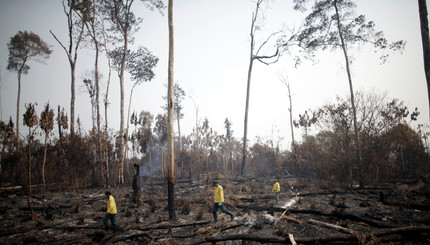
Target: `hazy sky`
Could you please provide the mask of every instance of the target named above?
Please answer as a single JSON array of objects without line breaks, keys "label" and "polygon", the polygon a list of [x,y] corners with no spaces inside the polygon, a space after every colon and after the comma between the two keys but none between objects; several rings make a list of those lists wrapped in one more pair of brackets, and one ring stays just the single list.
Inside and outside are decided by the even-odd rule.
[{"label": "hazy sky", "polygon": [[[187,97],[183,102],[185,115],[181,123],[181,132],[187,136],[195,126],[197,106],[199,122],[207,117],[211,127],[220,134],[225,134],[224,121],[227,117],[233,124],[234,136],[240,139],[243,135],[243,128],[247,75],[249,62],[250,20],[256,4],[249,0],[176,0],[174,4],[175,50],[175,80],[193,100]],[[56,109],[58,104],[64,107],[70,117],[70,68],[65,53],[48,31],[52,30],[65,44],[67,40],[67,24],[61,1],[47,0],[0,0],[0,30],[1,120],[7,120],[11,115],[14,122],[16,117],[17,73],[6,71],[8,55],[7,42],[19,31],[32,31],[52,46],[54,52],[44,65],[31,62],[29,74],[22,77],[21,114],[25,111],[24,104],[38,102],[37,111],[39,115],[46,102]],[[295,119],[307,109],[315,109],[327,102],[334,102],[336,95],[345,96],[350,95],[343,57],[340,51],[333,52],[326,51],[317,53],[318,63],[305,62],[296,69],[291,56],[285,55],[275,64],[268,66],[255,62],[252,78],[248,130],[248,139],[253,140],[257,136],[267,139],[281,139],[285,149],[292,142],[288,114],[288,100],[286,87],[278,78],[277,74],[282,71],[287,72],[293,95],[293,115]],[[379,56],[367,47],[351,50],[354,90],[365,91],[387,92],[388,97],[402,100],[411,110],[417,106],[421,114],[418,122],[428,124],[429,113],[426,84],[423,67],[422,51],[417,0],[357,0],[357,12],[374,21],[378,30],[382,30],[389,41],[405,40],[407,44],[403,54],[392,54],[389,63],[380,65]],[[168,38],[167,13],[163,16],[158,13],[146,10],[139,0],[135,0],[134,11],[137,16],[143,18],[140,31],[135,35],[134,51],[139,46],[145,46],[159,57],[155,80],[136,87],[133,96],[132,111],[146,110],[155,115],[162,112],[163,97],[168,93],[165,87],[167,80]],[[83,127],[87,130],[91,128],[91,107],[90,100],[82,81],[93,68],[94,51],[90,48],[79,50],[76,74],[76,92],[75,115],[80,117]],[[261,32],[256,33],[256,39],[261,41],[270,33],[280,30],[283,25],[297,26],[305,16],[301,13],[295,12],[290,1],[274,1],[269,9],[265,9]],[[110,127],[118,131],[120,119],[119,96],[119,78],[113,73],[109,96],[110,102],[108,123]],[[126,79],[126,111],[132,82]],[[102,65],[103,81],[107,79],[106,59],[99,60]],[[300,139],[302,132],[295,128],[296,139]],[[106,94],[104,81],[101,95]]]}]

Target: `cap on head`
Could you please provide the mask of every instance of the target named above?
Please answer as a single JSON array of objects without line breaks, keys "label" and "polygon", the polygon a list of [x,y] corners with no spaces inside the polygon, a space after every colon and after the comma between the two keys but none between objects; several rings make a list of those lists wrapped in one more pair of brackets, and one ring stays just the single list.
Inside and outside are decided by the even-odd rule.
[{"label": "cap on head", "polygon": [[105,194],[106,195],[111,195],[111,192],[110,191],[106,191]]}]

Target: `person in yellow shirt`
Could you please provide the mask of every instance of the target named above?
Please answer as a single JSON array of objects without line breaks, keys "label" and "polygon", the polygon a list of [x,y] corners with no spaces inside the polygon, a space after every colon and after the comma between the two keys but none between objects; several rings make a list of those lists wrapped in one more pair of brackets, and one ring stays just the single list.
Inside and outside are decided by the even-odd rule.
[{"label": "person in yellow shirt", "polygon": [[273,189],[272,187],[272,192],[275,192],[275,201],[276,203],[279,202],[279,197],[280,187],[279,183],[275,180],[274,179]]},{"label": "person in yellow shirt", "polygon": [[112,197],[111,192],[107,191],[105,193],[107,200],[107,209],[106,214],[103,220],[104,226],[105,226],[105,230],[109,230],[108,221],[109,220],[110,220],[113,228],[113,231],[116,232],[118,228],[118,226],[116,222],[116,218],[117,210],[115,200],[113,196]]},{"label": "person in yellow shirt", "polygon": [[217,183],[219,182],[214,181],[213,184],[215,188],[214,195],[214,203],[212,211],[214,217],[215,223],[217,220],[217,212],[219,207],[223,213],[226,213],[230,215],[232,221],[234,219],[234,215],[232,213],[225,209],[224,204],[224,197],[223,188],[222,186]]}]

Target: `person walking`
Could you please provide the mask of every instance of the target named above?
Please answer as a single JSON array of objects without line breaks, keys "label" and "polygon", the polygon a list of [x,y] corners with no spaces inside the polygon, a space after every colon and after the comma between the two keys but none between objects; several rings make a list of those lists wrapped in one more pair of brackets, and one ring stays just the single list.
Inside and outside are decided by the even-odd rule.
[{"label": "person walking", "polygon": [[234,215],[232,213],[225,209],[224,204],[224,196],[223,187],[216,181],[214,181],[213,184],[214,188],[215,186],[214,197],[214,203],[212,211],[214,218],[215,222],[217,222],[217,212],[219,207],[223,213],[226,213],[230,215],[232,221],[234,219]]},{"label": "person walking", "polygon": [[275,179],[274,181],[272,191],[273,192],[275,192],[275,201],[276,203],[279,202],[279,195],[280,189],[280,185]]},{"label": "person walking", "polygon": [[105,230],[109,230],[108,221],[109,219],[111,223],[113,228],[113,231],[116,232],[118,228],[118,226],[116,222],[116,219],[117,209],[114,197],[110,194],[112,193],[108,191],[105,193],[107,200],[107,209],[106,214],[103,220],[104,226],[105,226]]}]

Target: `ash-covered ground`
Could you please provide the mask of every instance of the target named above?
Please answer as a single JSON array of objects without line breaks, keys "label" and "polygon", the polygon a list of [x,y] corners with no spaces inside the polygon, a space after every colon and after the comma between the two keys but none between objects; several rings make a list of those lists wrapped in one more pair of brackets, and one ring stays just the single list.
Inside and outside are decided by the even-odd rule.
[{"label": "ash-covered ground", "polygon": [[0,244],[194,244],[258,244],[262,243],[275,244],[281,243],[316,244],[430,244],[430,185],[426,178],[405,183],[393,183],[375,187],[358,188],[349,186],[335,186],[315,181],[289,178],[281,180],[281,200],[275,204],[272,190],[272,180],[264,179],[249,179],[244,181],[221,179],[220,184],[224,187],[225,207],[235,215],[234,220],[219,211],[218,222],[214,222],[211,211],[213,203],[213,186],[207,186],[207,181],[179,181],[175,186],[175,204],[177,221],[169,221],[167,209],[167,196],[161,183],[144,183],[142,189],[143,193],[140,204],[132,203],[132,186],[109,188],[116,200],[118,211],[117,218],[119,232],[105,231],[102,221],[105,213],[106,201],[104,193],[107,189],[91,189],[62,192],[53,192],[34,189],[31,200],[36,217],[32,220],[25,190],[0,190]]}]

